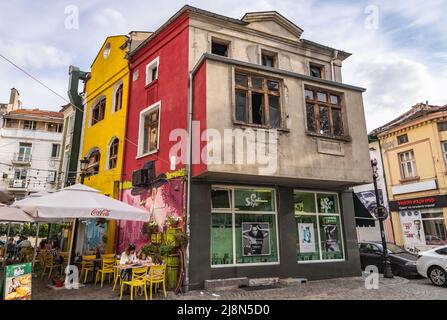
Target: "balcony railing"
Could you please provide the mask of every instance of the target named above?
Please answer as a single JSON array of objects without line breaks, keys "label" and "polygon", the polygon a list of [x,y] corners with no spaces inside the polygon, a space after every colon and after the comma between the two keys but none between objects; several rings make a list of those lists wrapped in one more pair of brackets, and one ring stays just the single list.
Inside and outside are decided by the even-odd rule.
[{"label": "balcony railing", "polygon": [[9,188],[12,189],[26,189],[26,180],[24,179],[11,179],[9,183]]},{"label": "balcony railing", "polygon": [[19,153],[14,153],[13,160],[14,162],[21,163],[30,163],[32,160],[32,156],[31,154]]}]

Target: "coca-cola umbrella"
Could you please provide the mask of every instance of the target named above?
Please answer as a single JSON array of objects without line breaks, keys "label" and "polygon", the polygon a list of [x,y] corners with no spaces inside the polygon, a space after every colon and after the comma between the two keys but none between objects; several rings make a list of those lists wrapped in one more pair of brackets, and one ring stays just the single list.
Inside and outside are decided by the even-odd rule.
[{"label": "coca-cola umbrella", "polygon": [[133,221],[140,221],[145,222],[149,221],[150,216],[149,212],[143,210],[129,205],[104,195],[97,190],[81,184],[77,184],[63,189],[57,192],[34,198],[29,198],[23,201],[17,201],[12,205],[21,209],[34,217],[42,219],[61,219],[65,220],[70,219],[99,219]]}]

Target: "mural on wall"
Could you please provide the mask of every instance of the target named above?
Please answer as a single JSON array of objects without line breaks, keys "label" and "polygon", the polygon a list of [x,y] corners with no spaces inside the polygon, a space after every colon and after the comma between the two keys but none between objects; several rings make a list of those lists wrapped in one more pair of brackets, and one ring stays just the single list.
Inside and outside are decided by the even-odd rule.
[{"label": "mural on wall", "polygon": [[[150,221],[157,223],[161,232],[166,224],[166,220],[169,215],[183,218],[183,207],[184,185],[183,179],[172,179],[158,188],[145,189],[138,195],[132,195],[132,189],[123,190],[122,201],[130,205],[146,210],[150,216]],[[123,252],[129,243],[135,244],[138,249],[148,243],[148,237],[142,233],[143,222],[125,221],[120,221],[118,226],[119,230],[118,247],[118,252]]]},{"label": "mural on wall", "polygon": [[105,248],[104,237],[107,236],[107,224],[98,224],[98,220],[94,219],[95,220],[88,220],[84,223],[86,224],[84,237],[85,237],[84,241],[84,245],[83,252],[96,251],[104,252]]}]

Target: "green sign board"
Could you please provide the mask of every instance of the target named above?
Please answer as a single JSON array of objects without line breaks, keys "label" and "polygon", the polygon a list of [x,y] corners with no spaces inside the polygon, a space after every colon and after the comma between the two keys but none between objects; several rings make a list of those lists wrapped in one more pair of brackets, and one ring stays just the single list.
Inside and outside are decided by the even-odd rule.
[{"label": "green sign board", "polygon": [[5,268],[4,298],[6,300],[31,300],[32,269],[32,263],[26,263],[24,264],[10,265]]}]

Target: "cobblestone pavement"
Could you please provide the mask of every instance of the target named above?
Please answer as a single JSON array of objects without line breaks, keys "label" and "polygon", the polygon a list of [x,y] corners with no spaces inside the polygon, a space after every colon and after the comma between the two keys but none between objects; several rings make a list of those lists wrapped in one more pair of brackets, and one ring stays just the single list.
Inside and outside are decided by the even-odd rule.
[{"label": "cobblestone pavement", "polygon": [[[168,299],[181,300],[268,300],[272,299],[287,300],[400,300],[412,299],[425,300],[447,300],[447,288],[440,288],[433,286],[428,279],[409,280],[401,278],[388,279],[380,278],[379,290],[365,290],[364,279],[360,277],[313,281],[293,287],[285,287],[273,289],[250,291],[241,289],[221,292],[193,291],[176,297],[173,293],[168,293]],[[78,290],[63,290],[55,291],[46,287],[46,280],[34,279],[33,284],[33,300],[119,300],[118,290],[114,292],[109,284],[105,285],[102,289],[98,286],[88,285]],[[155,299],[164,299],[160,293]],[[130,299],[126,295],[123,299]]]}]

